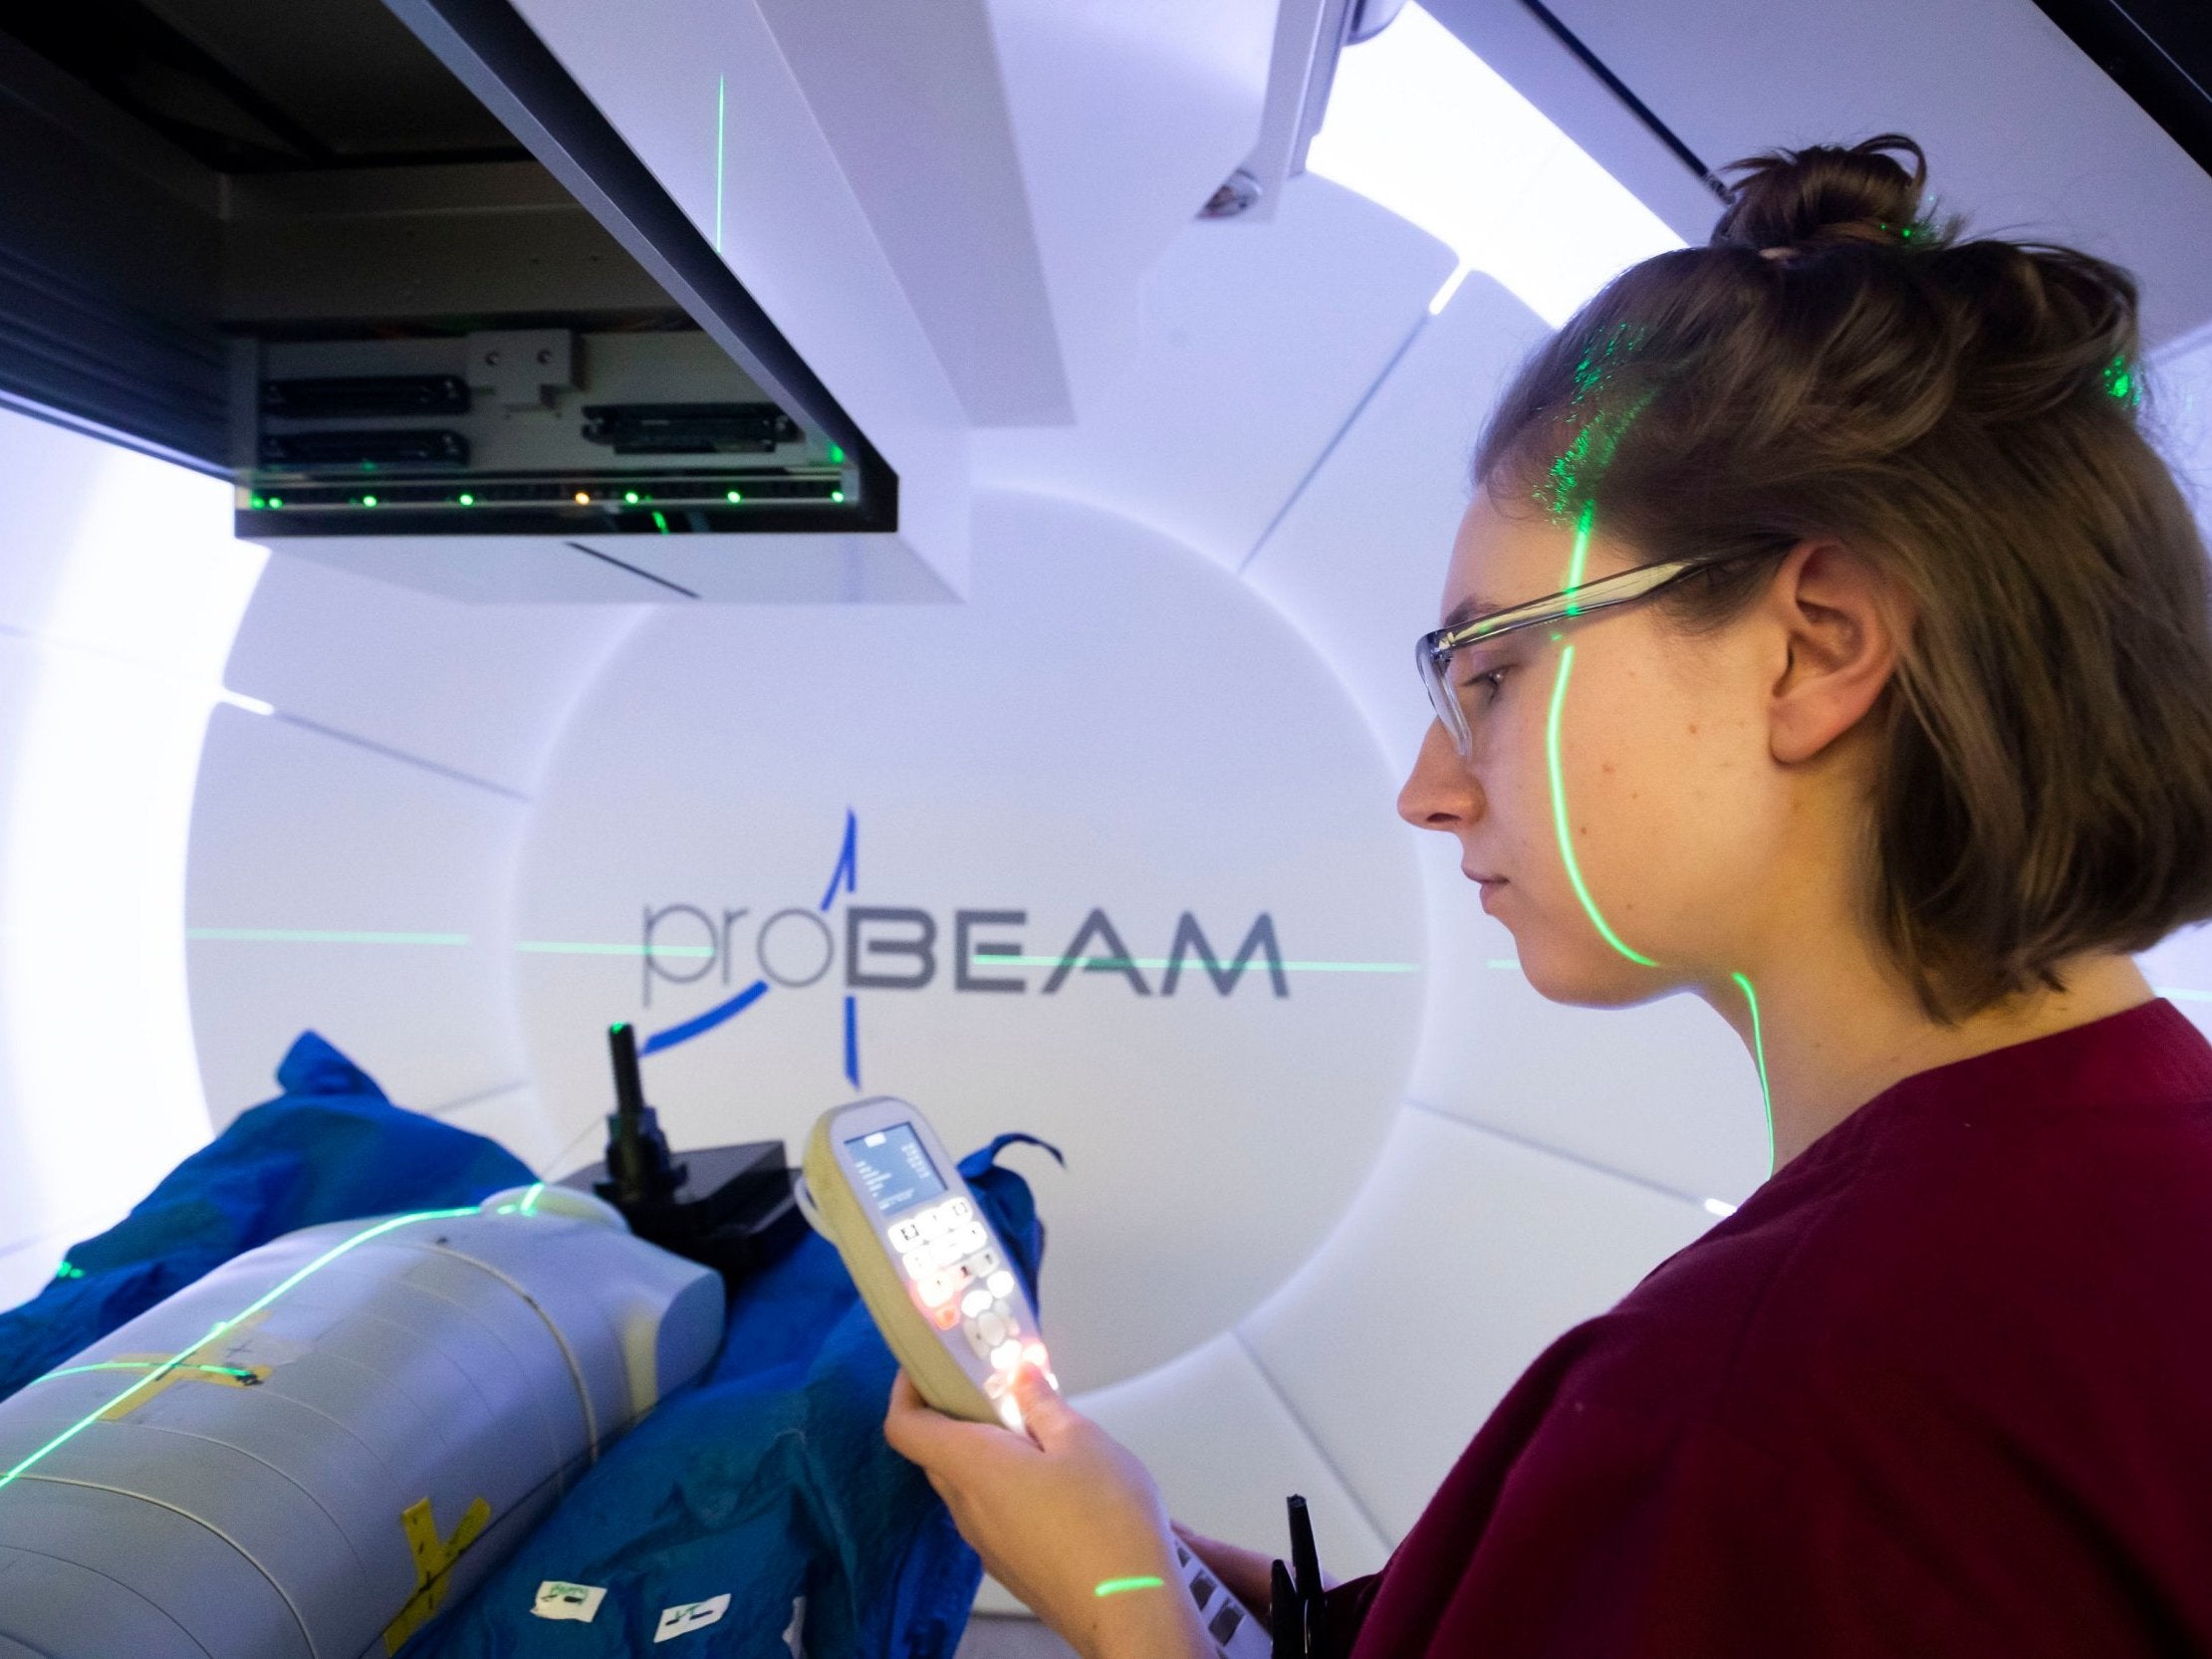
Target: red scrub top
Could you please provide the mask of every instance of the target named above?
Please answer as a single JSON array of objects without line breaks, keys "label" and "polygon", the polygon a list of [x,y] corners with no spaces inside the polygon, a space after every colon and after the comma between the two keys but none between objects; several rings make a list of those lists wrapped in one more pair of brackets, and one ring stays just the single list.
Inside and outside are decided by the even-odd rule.
[{"label": "red scrub top", "polygon": [[1555,1341],[1501,1402],[1380,1574],[1340,1587],[1331,1601],[1354,1659],[1816,1659],[1820,1656],[2099,1659],[2212,1653],[2212,1044],[2161,998],[2102,1020],[1912,1075],[1869,1101],[1763,1185],[1736,1213],[1663,1263],[1614,1308]]}]

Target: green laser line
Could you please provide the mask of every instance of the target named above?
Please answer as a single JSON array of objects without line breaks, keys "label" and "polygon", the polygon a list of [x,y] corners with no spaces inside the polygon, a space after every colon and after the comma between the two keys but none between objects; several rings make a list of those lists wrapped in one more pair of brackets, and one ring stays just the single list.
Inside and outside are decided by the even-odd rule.
[{"label": "green laser line", "polygon": [[[1191,968],[1205,965],[1197,958],[1146,958],[1092,956],[1063,957],[1057,956],[1005,955],[978,951],[971,955],[971,966],[1034,966],[1038,967],[1095,966],[1111,972],[1135,968],[1166,968],[1178,961]],[[1285,971],[1359,973],[1412,973],[1420,971],[1418,964],[1387,962],[1286,962],[1275,965],[1253,960],[1237,971],[1259,971],[1273,965]],[[1217,970],[1236,965],[1216,963]]]},{"label": "green laser line", "polygon": [[1739,971],[1731,976],[1744,993],[1751,1014],[1753,1033],[1753,1048],[1758,1070],[1770,1148],[1770,1174],[1774,1168],[1775,1138],[1772,1102],[1764,1052],[1759,1009],[1755,991],[1747,975]]},{"label": "green laser line", "polygon": [[1128,1591],[1163,1587],[1163,1580],[1155,1574],[1104,1579],[1095,1588],[1095,1595],[1101,1598]]},{"label": "green laser line", "polygon": [[109,1412],[187,1362],[187,1356],[264,1309],[310,1276],[361,1245],[406,1224],[478,1213],[473,1206],[407,1214],[388,1218],[347,1239],[276,1286],[236,1315],[218,1322],[204,1337],[185,1347],[0,1475],[0,1491]]},{"label": "green laser line", "polygon": [[648,955],[711,958],[715,953],[715,947],[687,945],[654,944],[650,945],[552,941],[518,941],[513,948],[522,953],[642,956]]},{"label": "green laser line", "polygon": [[1557,832],[1566,868],[1579,899],[1598,932],[1615,950],[1636,964],[1655,967],[1659,964],[1624,945],[1602,917],[1585,881],[1575,855],[1564,789],[1559,737],[1561,715],[1575,650],[1571,644],[1564,648],[1548,722],[1548,753]]},{"label": "green laser line", "polygon": [[187,939],[241,942],[377,944],[382,945],[434,945],[457,946],[470,944],[470,935],[454,933],[400,932],[335,930],[226,928],[192,927],[185,930]]},{"label": "green laser line", "polygon": [[[1595,499],[1585,503],[1578,519],[1565,588],[1571,592],[1583,584],[1589,544],[1594,523]],[[1570,616],[1580,614],[1582,606],[1570,596],[1565,613]]]},{"label": "green laser line", "polygon": [[85,1363],[52,1371],[32,1380],[41,1382],[64,1376],[97,1371],[148,1369],[158,1367],[246,1379],[253,1378],[256,1373],[249,1369],[227,1366],[200,1364],[179,1365],[173,1361],[165,1362],[156,1360],[119,1361]]}]

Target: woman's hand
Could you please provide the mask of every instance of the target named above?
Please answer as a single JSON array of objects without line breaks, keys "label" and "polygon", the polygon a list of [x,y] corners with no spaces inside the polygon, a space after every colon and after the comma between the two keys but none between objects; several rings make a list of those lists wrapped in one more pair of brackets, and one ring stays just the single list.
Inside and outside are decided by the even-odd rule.
[{"label": "woman's hand", "polygon": [[[1181,1585],[1163,1506],[1152,1480],[1136,1458],[1063,1400],[1034,1368],[1025,1364],[1012,1386],[1028,1433],[950,1418],[928,1407],[903,1371],[895,1381],[885,1421],[885,1438],[894,1450],[920,1466],[991,1573],[1087,1659],[1194,1659],[1212,1652],[1197,1611]],[[1156,1577],[1159,1586],[1098,1594],[1103,1583]]]},{"label": "woman's hand", "polygon": [[1271,1573],[1273,1558],[1264,1552],[1226,1542],[1195,1532],[1178,1522],[1171,1523],[1174,1533],[1189,1547],[1216,1580],[1264,1622],[1270,1620],[1273,1588]]}]

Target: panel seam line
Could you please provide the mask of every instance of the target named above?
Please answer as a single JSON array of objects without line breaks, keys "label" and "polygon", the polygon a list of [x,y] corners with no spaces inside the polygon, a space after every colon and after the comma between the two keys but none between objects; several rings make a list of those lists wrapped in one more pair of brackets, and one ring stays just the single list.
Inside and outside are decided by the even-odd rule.
[{"label": "panel seam line", "polygon": [[1550,1156],[1580,1167],[1703,1209],[1706,1199],[1653,1178],[1637,1174],[1533,1138],[1466,1117],[1414,1096],[1406,1096],[1403,1103],[1408,1107],[1479,1134],[1488,1136],[1525,1149]]}]

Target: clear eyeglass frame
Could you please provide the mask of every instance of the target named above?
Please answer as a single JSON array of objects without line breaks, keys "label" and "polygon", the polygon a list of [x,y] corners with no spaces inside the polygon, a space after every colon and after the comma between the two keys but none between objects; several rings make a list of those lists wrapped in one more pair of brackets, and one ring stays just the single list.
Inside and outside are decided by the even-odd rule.
[{"label": "clear eyeglass frame", "polygon": [[1631,569],[1423,634],[1416,642],[1416,666],[1432,708],[1462,760],[1471,763],[1474,757],[1473,720],[1455,692],[1451,676],[1452,657],[1465,646],[1485,643],[1507,633],[1644,599],[1695,572],[1758,556],[1755,551],[1715,557],[1670,561]]}]

